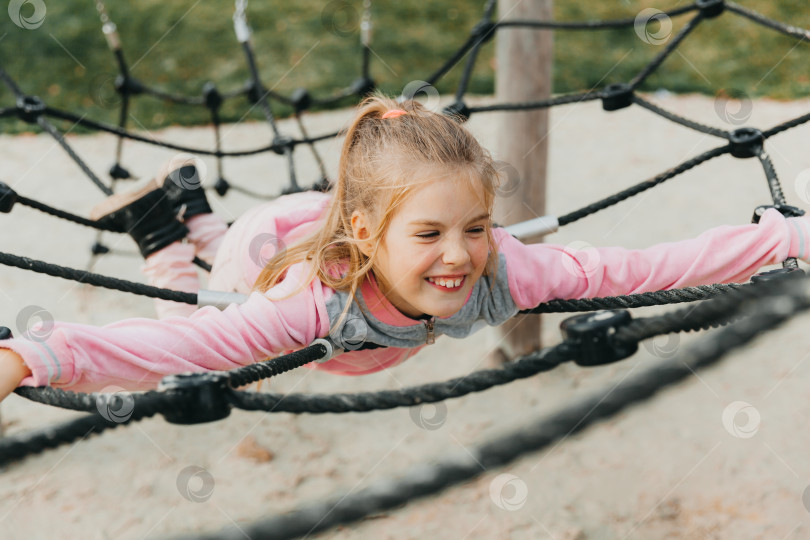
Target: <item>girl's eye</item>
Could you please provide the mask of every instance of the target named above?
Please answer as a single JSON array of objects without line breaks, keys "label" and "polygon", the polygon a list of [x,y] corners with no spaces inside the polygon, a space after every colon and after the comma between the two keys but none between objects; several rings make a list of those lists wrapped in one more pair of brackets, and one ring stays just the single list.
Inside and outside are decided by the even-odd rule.
[{"label": "girl's eye", "polygon": [[483,227],[476,227],[474,228],[469,230],[468,232],[477,234],[485,232],[485,228]]},{"label": "girl's eye", "polygon": [[432,232],[416,234],[417,237],[422,238],[431,238],[437,236],[438,236],[439,233],[435,231]]}]

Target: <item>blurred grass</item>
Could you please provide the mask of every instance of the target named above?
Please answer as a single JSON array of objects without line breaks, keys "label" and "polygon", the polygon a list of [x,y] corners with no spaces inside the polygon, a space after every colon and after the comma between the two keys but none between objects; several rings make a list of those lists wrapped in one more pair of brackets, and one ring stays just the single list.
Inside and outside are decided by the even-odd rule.
[{"label": "blurred grass", "polygon": [[[232,27],[233,2],[228,0],[176,1],[141,0],[137,2],[108,2],[110,17],[117,23],[125,54],[134,76],[149,85],[184,95],[199,95],[204,82],[215,81],[221,92],[241,88],[249,78],[246,63]],[[118,72],[114,58],[106,46],[94,0],[48,1],[44,24],[35,30],[19,29],[4,13],[0,17],[0,62],[26,93],[41,96],[49,105],[108,122],[116,122],[119,100],[112,84]],[[727,93],[788,99],[806,97],[810,92],[810,44],[778,34],[731,13],[704,22],[643,86],[644,91],[665,88],[674,92]],[[324,97],[350,84],[360,73],[360,51],[358,31],[362,2],[300,0],[296,2],[250,2],[248,12],[260,73],[266,86],[285,95],[302,86],[315,96]],[[385,4],[373,2],[372,75],[386,93],[398,94],[409,81],[426,78],[461,45],[481,15],[484,2],[405,0]],[[631,79],[663,47],[646,44],[630,28],[619,30],[556,32],[554,48],[554,92],[561,93],[582,90]],[[644,8],[672,9],[686,1],[618,0],[596,2],[556,0],[556,20],[577,20],[633,17]],[[211,120],[204,108],[169,105],[146,95],[133,99],[131,126],[151,129],[173,124],[205,124]],[[799,0],[742,1],[738,3],[795,26],[810,27],[810,10]],[[469,87],[470,93],[493,93],[494,40],[483,48]],[[222,111],[223,120],[262,119],[260,112],[242,99],[229,101]],[[454,92],[462,67],[458,66],[436,86],[443,93]],[[0,121],[4,133],[31,129],[18,120],[4,119]],[[0,107],[13,105],[11,93],[1,88]],[[675,33],[691,17],[692,13],[673,19]],[[281,116],[291,113],[276,103],[273,111]]]}]

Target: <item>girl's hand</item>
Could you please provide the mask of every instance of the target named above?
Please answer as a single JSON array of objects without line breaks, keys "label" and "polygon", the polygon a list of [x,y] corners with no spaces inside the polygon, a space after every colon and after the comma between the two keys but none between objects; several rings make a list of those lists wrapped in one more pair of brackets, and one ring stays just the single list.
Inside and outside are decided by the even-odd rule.
[{"label": "girl's hand", "polygon": [[23,378],[31,375],[31,371],[23,361],[22,357],[10,349],[0,349],[0,402],[18,387]]}]

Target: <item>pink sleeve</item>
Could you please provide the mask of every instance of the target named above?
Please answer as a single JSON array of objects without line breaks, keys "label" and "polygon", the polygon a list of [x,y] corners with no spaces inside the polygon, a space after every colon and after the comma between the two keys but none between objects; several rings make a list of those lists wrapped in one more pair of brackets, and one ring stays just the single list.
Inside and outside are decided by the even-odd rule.
[{"label": "pink sleeve", "polygon": [[0,342],[0,347],[9,348],[20,354],[33,373],[21,383],[26,386],[50,385],[80,391],[95,391],[110,385],[118,385],[130,390],[153,388],[164,375],[190,371],[227,370],[308,345],[315,339],[327,335],[329,324],[325,301],[332,292],[316,279],[304,290],[289,298],[279,299],[293,291],[305,274],[303,268],[292,267],[283,282],[264,294],[255,292],[241,305],[234,304],[222,311],[212,307],[204,307],[188,317],[172,317],[160,320],[142,318],[128,319],[101,327],[68,323],[56,323],[47,339],[32,340],[17,338]]},{"label": "pink sleeve", "polygon": [[763,266],[781,262],[790,256],[807,260],[810,253],[810,222],[807,217],[785,219],[777,210],[768,210],[757,224],[716,227],[691,240],[660,244],[644,250],[632,250],[618,247],[600,248],[574,243],[567,246],[547,244],[524,245],[501,228],[494,231],[500,250],[506,257],[509,289],[519,309],[526,309],[550,300],[613,296],[715,283],[743,282]]}]

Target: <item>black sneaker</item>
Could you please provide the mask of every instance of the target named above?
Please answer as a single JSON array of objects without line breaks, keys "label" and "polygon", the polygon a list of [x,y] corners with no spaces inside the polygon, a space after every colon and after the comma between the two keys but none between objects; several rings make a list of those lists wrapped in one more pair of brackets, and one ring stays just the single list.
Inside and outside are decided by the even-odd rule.
[{"label": "black sneaker", "polygon": [[178,164],[177,160],[172,160],[162,170],[163,174],[158,174],[156,182],[157,187],[163,190],[175,211],[177,218],[181,221],[186,221],[192,217],[206,213],[213,213],[207,200],[198,169],[191,160],[182,160]]},{"label": "black sneaker", "polygon": [[112,195],[92,209],[90,218],[116,231],[129,234],[136,242],[144,258],[176,241],[184,239],[189,230],[176,219],[176,213],[165,192],[159,188],[154,180],[150,181],[134,191]]}]

